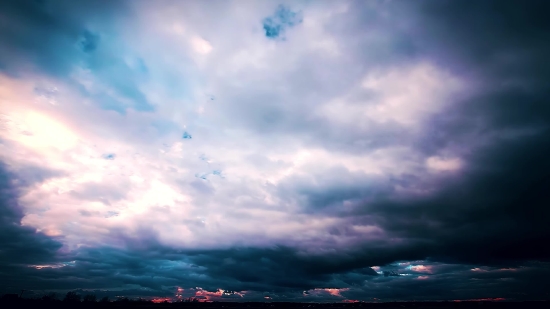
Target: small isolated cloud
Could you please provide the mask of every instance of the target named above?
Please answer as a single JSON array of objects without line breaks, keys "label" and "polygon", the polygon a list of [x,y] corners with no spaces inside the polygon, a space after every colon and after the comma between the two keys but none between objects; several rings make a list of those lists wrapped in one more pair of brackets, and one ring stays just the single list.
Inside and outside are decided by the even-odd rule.
[{"label": "small isolated cloud", "polygon": [[416,272],[427,273],[432,273],[433,271],[433,270],[432,266],[428,265],[412,265],[408,268],[411,268],[409,269]]},{"label": "small isolated cloud", "polygon": [[265,32],[265,36],[271,39],[284,38],[284,34],[287,29],[295,26],[303,22],[303,20],[301,12],[294,12],[289,8],[283,5],[279,5],[273,15],[264,19],[263,22],[263,28]]},{"label": "small isolated cloud", "polygon": [[435,157],[429,157],[426,161],[426,165],[427,165],[429,169],[437,171],[454,171],[459,170],[462,166],[462,161],[458,158],[446,158],[434,156]]}]

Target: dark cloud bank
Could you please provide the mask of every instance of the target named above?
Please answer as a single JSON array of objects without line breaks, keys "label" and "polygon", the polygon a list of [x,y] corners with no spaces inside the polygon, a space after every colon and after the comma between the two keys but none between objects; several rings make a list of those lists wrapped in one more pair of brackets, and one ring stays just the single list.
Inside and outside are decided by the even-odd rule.
[{"label": "dark cloud bank", "polygon": [[[334,186],[326,191],[304,190],[311,207],[306,212],[333,212],[353,222],[380,226],[389,236],[344,250],[313,254],[285,246],[262,248],[239,248],[183,251],[164,247],[156,241],[154,234],[144,231],[141,243],[129,239],[124,248],[86,248],[64,253],[60,241],[20,225],[23,212],[16,201],[33,177],[48,177],[48,172],[35,168],[26,173],[0,165],[0,288],[4,293],[24,289],[36,291],[82,289],[108,295],[172,296],[178,286],[186,289],[198,287],[214,292],[219,288],[237,291],[251,291],[249,300],[260,300],[267,295],[280,300],[341,300],[329,295],[304,297],[303,291],[318,288],[350,288],[340,293],[344,298],[393,300],[464,299],[499,297],[521,300],[550,298],[547,288],[550,284],[550,227],[550,129],[550,63],[546,58],[550,53],[550,23],[544,12],[548,12],[547,1],[398,1],[390,4],[397,11],[402,11],[403,21],[411,26],[402,36],[404,49],[395,51],[414,59],[426,57],[458,74],[479,80],[483,90],[430,119],[431,128],[417,141],[427,155],[446,146],[476,145],[464,154],[467,166],[459,176],[443,176],[432,181],[445,184],[429,197],[401,200],[392,198],[383,186],[375,193],[364,188],[361,182],[345,188]],[[89,40],[98,39],[85,33],[77,18],[67,17],[69,7],[84,15],[100,13],[63,2],[35,1],[1,1],[2,19],[14,27],[0,27],[0,69],[13,75],[22,61],[30,61],[45,71],[60,74],[73,55],[60,55],[55,51],[82,35]],[[353,27],[361,27],[371,15],[356,1],[350,17]],[[412,272],[396,263],[409,262],[432,267],[429,273]],[[345,213],[331,207],[345,200],[358,200],[357,206]],[[392,181],[411,187],[419,180],[411,175],[397,175]],[[82,46],[85,52],[91,52],[100,41],[86,41]],[[378,274],[372,266],[401,274],[397,276]],[[68,265],[63,267],[37,269],[28,265]],[[354,233],[343,226],[333,232],[339,235]],[[123,9],[106,6],[103,10],[112,14]]]}]

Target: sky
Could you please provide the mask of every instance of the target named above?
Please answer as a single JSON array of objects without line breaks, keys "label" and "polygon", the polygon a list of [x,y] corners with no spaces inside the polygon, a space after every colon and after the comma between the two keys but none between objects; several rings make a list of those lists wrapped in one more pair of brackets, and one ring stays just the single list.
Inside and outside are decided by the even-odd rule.
[{"label": "sky", "polygon": [[176,300],[191,297],[204,301],[275,301],[330,302],[493,299],[498,300],[550,300],[550,207],[550,83],[550,22],[547,1],[468,0],[266,1],[121,1],[1,0],[0,5],[0,293],[26,292],[29,297],[72,290],[114,298],[120,296]]}]

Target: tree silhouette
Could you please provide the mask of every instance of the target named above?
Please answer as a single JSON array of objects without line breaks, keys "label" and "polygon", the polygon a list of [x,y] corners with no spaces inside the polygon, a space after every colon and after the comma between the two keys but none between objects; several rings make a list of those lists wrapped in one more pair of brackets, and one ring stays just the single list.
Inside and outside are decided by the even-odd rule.
[{"label": "tree silhouette", "polygon": [[116,300],[117,302],[121,302],[125,303],[129,302],[129,299],[128,298],[123,296],[124,297],[121,297]]},{"label": "tree silhouette", "polygon": [[88,303],[92,302],[96,302],[97,300],[96,295],[90,294],[86,295],[85,295],[83,299],[84,302],[88,302]]},{"label": "tree silhouette", "polygon": [[57,293],[53,292],[51,292],[46,295],[44,295],[41,299],[45,301],[52,301],[57,300]]},{"label": "tree silhouette", "polygon": [[110,302],[109,298],[110,297],[106,296],[104,297],[99,301],[102,303],[106,303]]},{"label": "tree silhouette", "polygon": [[68,302],[80,302],[81,298],[81,296],[76,293],[77,292],[71,291],[69,293],[68,291],[63,300],[63,301]]}]

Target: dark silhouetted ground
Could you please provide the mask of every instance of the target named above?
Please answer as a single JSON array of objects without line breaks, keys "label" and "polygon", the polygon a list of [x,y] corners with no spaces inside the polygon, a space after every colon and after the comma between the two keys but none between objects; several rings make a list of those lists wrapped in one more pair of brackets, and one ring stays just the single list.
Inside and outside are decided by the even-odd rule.
[{"label": "dark silhouetted ground", "polygon": [[142,300],[120,300],[107,302],[87,301],[69,301],[19,298],[17,295],[5,295],[0,301],[0,308],[31,308],[35,309],[44,308],[199,308],[203,309],[210,308],[242,308],[251,309],[260,308],[264,309],[289,308],[324,308],[328,309],[347,308],[382,308],[386,309],[399,308],[416,308],[420,309],[439,308],[488,308],[520,308],[524,309],[537,308],[550,308],[550,301],[514,302],[486,302],[482,301],[440,302],[410,302],[358,303],[300,303],[278,302],[211,302],[207,303],[187,302],[158,303]]}]

